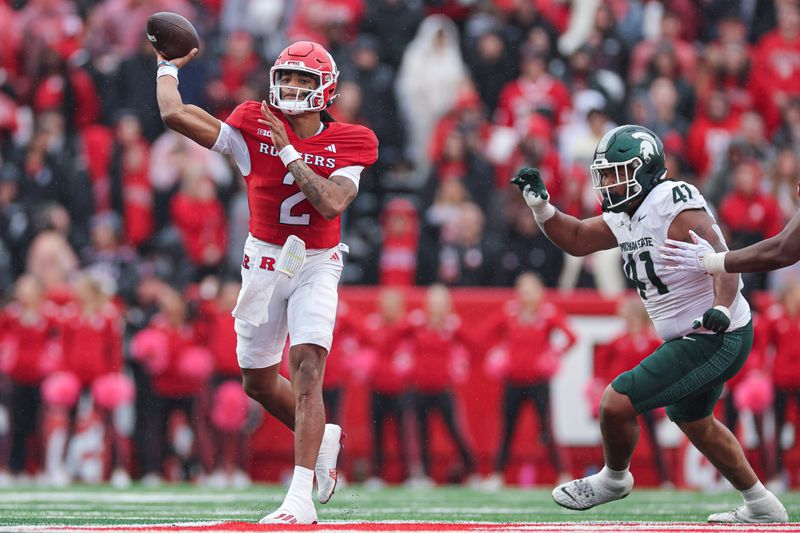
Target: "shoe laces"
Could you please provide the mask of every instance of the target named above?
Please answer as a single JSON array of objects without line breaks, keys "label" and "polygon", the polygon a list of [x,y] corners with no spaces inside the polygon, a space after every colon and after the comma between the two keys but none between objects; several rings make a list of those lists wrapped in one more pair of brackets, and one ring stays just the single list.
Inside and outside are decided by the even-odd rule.
[{"label": "shoe laces", "polygon": [[595,493],[590,483],[583,479],[578,479],[573,482],[573,489],[579,497],[586,499],[594,499]]}]

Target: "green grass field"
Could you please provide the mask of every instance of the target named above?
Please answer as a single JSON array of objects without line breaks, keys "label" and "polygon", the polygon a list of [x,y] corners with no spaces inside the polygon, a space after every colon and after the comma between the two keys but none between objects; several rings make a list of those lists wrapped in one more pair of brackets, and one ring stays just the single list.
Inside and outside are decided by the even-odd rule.
[{"label": "green grass field", "polygon": [[[508,489],[491,493],[452,487],[425,489],[388,488],[372,491],[357,485],[342,488],[328,505],[318,507],[320,522],[372,522],[389,521],[518,523],[619,521],[626,522],[704,522],[709,513],[732,508],[740,504],[739,494],[731,492],[716,494],[676,491],[637,489],[628,498],[582,513],[568,511],[557,506],[551,499],[549,489],[525,490]],[[16,526],[27,529],[31,526],[139,526],[147,524],[177,524],[193,522],[254,522],[281,503],[285,488],[273,485],[260,485],[242,491],[205,489],[186,485],[152,488],[136,487],[120,491],[108,487],[80,486],[59,490],[54,489],[18,488],[0,491],[0,525],[3,531],[11,531]],[[800,516],[800,491],[781,495],[793,521]]]}]

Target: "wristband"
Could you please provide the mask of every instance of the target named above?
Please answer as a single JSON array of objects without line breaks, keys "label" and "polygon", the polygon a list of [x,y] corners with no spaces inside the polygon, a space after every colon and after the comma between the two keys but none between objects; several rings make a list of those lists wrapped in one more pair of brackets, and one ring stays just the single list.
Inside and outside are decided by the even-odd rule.
[{"label": "wristband", "polygon": [[285,166],[288,167],[289,164],[297,160],[302,158],[302,157],[293,146],[289,144],[279,151],[278,155]]},{"label": "wristband", "polygon": [[173,64],[166,61],[162,61],[158,63],[157,79],[163,76],[168,76],[173,78],[178,82],[178,67]]},{"label": "wristband", "polygon": [[720,311],[730,320],[731,318],[731,314],[729,308],[725,306],[721,305],[714,306],[714,308]]},{"label": "wristband", "polygon": [[531,210],[537,223],[537,224],[541,225],[554,216],[556,212],[556,210],[554,206],[548,202],[545,202],[541,205],[531,206]]},{"label": "wristband", "polygon": [[727,251],[723,252],[707,253],[702,259],[703,266],[709,274],[722,273],[726,273],[725,264],[725,258]]}]

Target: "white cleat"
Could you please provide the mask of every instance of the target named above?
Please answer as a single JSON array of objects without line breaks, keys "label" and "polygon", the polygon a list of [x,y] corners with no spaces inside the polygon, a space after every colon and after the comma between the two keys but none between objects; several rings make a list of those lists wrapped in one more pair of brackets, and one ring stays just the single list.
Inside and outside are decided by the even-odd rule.
[{"label": "white cleat", "polygon": [[307,525],[308,524],[317,524],[317,513],[312,501],[309,500],[307,505],[301,505],[296,502],[284,502],[280,508],[274,512],[266,516],[259,521],[259,524]]},{"label": "white cleat", "polygon": [[551,492],[555,502],[563,507],[574,510],[587,510],[598,505],[626,497],[631,491],[633,487],[633,476],[628,471],[628,477],[624,481],[612,484],[599,478],[598,474],[575,480],[559,485]]},{"label": "white cleat", "polygon": [[708,518],[708,523],[784,523],[788,522],[788,514],[784,506],[771,492],[767,497],[762,498],[758,500],[752,505],[744,505],[734,510],[720,513],[711,514]]},{"label": "white cleat", "polygon": [[326,424],[323,437],[315,467],[315,474],[317,486],[317,496],[320,503],[325,504],[330,500],[335,491],[337,483],[337,466],[338,456],[342,446],[341,442],[344,438],[344,434],[340,426],[333,424]]}]

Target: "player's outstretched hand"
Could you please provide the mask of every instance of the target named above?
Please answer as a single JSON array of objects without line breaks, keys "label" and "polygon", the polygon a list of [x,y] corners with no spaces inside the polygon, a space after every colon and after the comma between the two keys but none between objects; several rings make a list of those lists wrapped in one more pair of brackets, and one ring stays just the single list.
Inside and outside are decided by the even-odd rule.
[{"label": "player's outstretched hand", "polygon": [[160,53],[156,51],[156,54],[158,62],[167,61],[173,65],[178,68],[182,67],[190,61],[196,56],[198,52],[198,48],[193,48],[188,54],[182,57],[168,60]]},{"label": "player's outstretched hand", "polygon": [[272,133],[272,138],[275,148],[279,151],[290,144],[288,136],[283,122],[272,112],[267,103],[268,102],[262,100],[261,105],[261,112],[264,119],[258,119],[258,123],[268,127]]},{"label": "player's outstretched hand", "polygon": [[726,306],[719,305],[705,311],[702,317],[694,320],[692,325],[693,329],[698,329],[702,326],[704,328],[717,334],[723,333],[730,327],[731,319],[730,311]]},{"label": "player's outstretched hand", "polygon": [[687,271],[703,273],[707,273],[707,269],[704,261],[705,256],[715,252],[710,243],[690,230],[689,234],[694,243],[688,243],[671,239],[666,239],[665,245],[660,248],[661,258],[665,261],[667,270]]},{"label": "player's outstretched hand", "polygon": [[541,176],[540,171],[536,168],[524,167],[511,179],[511,183],[519,187],[523,194],[528,205],[533,207],[532,203],[541,204],[549,200],[549,196]]}]

